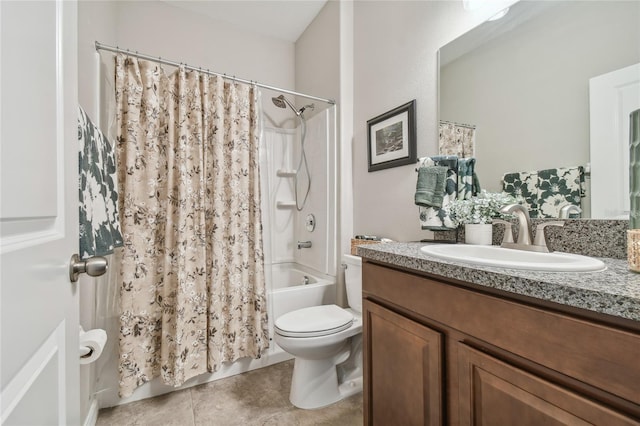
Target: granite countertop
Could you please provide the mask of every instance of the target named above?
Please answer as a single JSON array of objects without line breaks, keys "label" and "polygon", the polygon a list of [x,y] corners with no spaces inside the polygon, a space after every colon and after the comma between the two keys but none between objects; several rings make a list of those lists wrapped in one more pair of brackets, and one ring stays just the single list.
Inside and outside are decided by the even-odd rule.
[{"label": "granite countertop", "polygon": [[377,261],[409,269],[467,282],[521,295],[636,321],[640,321],[640,274],[629,271],[627,261],[618,259],[600,258],[608,269],[598,272],[541,272],[475,265],[462,262],[446,261],[427,255],[419,249],[428,243],[394,243],[396,242],[358,246],[358,254],[367,260]]}]

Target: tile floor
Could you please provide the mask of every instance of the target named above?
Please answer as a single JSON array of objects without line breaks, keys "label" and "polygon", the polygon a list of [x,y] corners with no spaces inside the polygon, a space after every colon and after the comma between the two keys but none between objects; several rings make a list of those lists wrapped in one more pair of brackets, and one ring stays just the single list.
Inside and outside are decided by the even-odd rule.
[{"label": "tile floor", "polygon": [[149,399],[115,407],[100,410],[97,421],[97,426],[151,425],[156,426],[172,425],[187,426],[209,425],[214,426],[255,425],[293,426],[298,425],[351,426],[363,425],[362,393],[356,395],[325,408],[314,410],[302,410],[295,407],[288,401],[293,361],[288,361],[264,368]]}]

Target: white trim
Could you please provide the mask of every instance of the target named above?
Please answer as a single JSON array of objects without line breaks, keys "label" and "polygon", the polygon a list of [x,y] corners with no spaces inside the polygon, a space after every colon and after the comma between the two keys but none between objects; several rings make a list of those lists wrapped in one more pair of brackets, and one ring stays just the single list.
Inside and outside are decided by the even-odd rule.
[{"label": "white trim", "polygon": [[90,406],[86,417],[84,422],[84,426],[95,426],[97,422],[99,407],[98,409],[98,404],[97,399],[93,398],[92,402]]},{"label": "white trim", "polygon": [[[57,166],[57,213],[54,224],[54,228],[62,235],[66,235],[65,230],[65,221],[66,217],[65,208],[65,194],[67,190],[65,187],[65,123],[66,118],[65,101],[65,92],[64,45],[65,41],[64,36],[64,0],[56,0],[56,134],[57,156],[56,160]],[[69,142],[77,145],[77,141]]]}]

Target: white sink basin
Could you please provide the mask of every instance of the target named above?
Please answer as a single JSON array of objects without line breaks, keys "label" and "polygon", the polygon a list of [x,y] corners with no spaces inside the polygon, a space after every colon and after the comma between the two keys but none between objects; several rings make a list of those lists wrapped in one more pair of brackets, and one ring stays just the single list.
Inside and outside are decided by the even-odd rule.
[{"label": "white sink basin", "polygon": [[491,246],[455,244],[424,245],[421,249],[425,254],[441,259],[469,263],[479,265],[538,271],[573,272],[601,271],[607,268],[603,262],[597,259],[581,255],[557,252],[547,253],[541,253]]}]

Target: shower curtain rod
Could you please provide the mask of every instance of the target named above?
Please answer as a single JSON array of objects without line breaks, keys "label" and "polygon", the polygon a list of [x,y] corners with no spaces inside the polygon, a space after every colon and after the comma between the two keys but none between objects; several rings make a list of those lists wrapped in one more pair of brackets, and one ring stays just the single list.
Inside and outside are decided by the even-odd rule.
[{"label": "shower curtain rod", "polygon": [[256,81],[239,78],[233,76],[229,76],[225,74],[203,69],[200,67],[194,67],[184,63],[163,59],[160,57],[155,57],[137,52],[138,51],[132,52],[128,49],[122,49],[116,46],[116,47],[103,44],[95,40],[95,47],[97,51],[102,50],[108,51],[116,53],[121,53],[138,58],[147,60],[166,65],[174,66],[176,67],[183,66],[187,69],[221,77],[238,82],[250,84],[259,87],[276,91],[291,95],[304,97],[310,99],[325,102],[335,106],[335,102],[334,100],[322,98],[293,91],[272,86],[260,83]]}]

